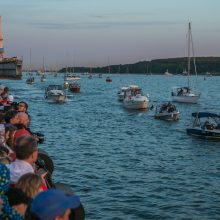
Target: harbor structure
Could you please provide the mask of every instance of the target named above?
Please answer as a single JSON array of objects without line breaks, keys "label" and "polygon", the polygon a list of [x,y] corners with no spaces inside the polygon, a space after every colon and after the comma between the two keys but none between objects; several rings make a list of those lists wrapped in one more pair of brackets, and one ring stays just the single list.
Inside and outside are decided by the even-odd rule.
[{"label": "harbor structure", "polygon": [[4,55],[4,43],[3,39],[2,22],[2,18],[0,15],[0,78],[3,79],[21,79],[22,75],[22,60],[18,59],[16,56],[9,58],[5,58]]}]

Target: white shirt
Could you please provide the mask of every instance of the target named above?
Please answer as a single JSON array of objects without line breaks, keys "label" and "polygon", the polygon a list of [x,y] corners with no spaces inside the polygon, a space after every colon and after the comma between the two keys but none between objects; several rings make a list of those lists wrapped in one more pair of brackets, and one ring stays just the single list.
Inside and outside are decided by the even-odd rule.
[{"label": "white shirt", "polygon": [[34,173],[34,169],[33,169],[32,165],[27,162],[23,160],[20,160],[16,159],[15,161],[8,165],[6,166],[9,168],[10,172],[10,179],[11,183],[16,184],[20,177],[27,173]]}]

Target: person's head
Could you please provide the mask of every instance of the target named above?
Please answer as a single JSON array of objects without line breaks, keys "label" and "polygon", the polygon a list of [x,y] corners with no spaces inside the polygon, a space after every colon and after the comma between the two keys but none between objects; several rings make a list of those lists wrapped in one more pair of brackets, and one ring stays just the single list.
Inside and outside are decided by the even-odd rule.
[{"label": "person's head", "polygon": [[19,123],[18,111],[14,110],[10,110],[5,113],[5,117],[4,118],[6,123],[17,124]]},{"label": "person's head", "polygon": [[13,146],[14,134],[17,129],[15,126],[11,125],[6,125],[5,128],[5,141],[8,146],[12,148],[13,148]]},{"label": "person's head", "polygon": [[43,182],[42,178],[38,175],[33,173],[27,173],[25,174],[19,178],[18,183],[17,181],[16,188],[17,188],[21,189],[28,197],[33,198],[41,191],[41,189]]},{"label": "person's head", "polygon": [[6,195],[8,199],[10,206],[16,210],[19,213],[23,216],[25,215],[26,210],[28,206],[31,201],[31,197],[30,199],[21,189],[15,188],[10,188],[6,193]]},{"label": "person's head", "polygon": [[15,147],[16,158],[20,160],[24,160],[31,164],[32,164],[35,162],[36,162],[38,155],[37,141],[36,140],[33,136],[26,135],[22,135],[24,136],[21,136],[16,140]]},{"label": "person's head", "polygon": [[7,87],[5,87],[3,91],[6,93],[10,92],[9,91],[9,88]]},{"label": "person's head", "polygon": [[18,103],[18,111],[21,112],[27,112],[28,108],[28,104],[26,102],[22,101]]},{"label": "person's head", "polygon": [[29,118],[29,117],[27,113],[23,112],[18,112],[17,116],[18,115],[19,124],[21,124],[27,128],[29,125],[29,121],[30,123]]},{"label": "person's head", "polygon": [[31,206],[30,211],[34,214],[41,220],[69,220],[69,217],[71,208],[76,208],[80,206],[80,200],[78,196],[67,196],[64,192],[57,189],[49,189],[38,194],[33,201]]}]

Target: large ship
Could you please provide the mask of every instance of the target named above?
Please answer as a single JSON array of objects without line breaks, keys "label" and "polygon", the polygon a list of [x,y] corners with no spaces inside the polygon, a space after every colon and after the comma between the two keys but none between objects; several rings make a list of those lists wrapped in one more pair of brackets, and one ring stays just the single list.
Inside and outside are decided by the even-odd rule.
[{"label": "large ship", "polygon": [[1,15],[0,18],[0,78],[3,79],[21,79],[22,75],[22,60],[21,60],[16,57],[8,58],[4,58],[4,54],[3,39],[3,35],[1,25]]}]

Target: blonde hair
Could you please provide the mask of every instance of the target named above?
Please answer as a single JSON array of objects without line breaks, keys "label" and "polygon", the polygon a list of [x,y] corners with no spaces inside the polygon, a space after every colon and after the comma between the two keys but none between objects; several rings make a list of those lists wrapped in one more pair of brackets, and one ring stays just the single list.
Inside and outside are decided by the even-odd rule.
[{"label": "blonde hair", "polygon": [[42,178],[38,175],[33,173],[28,173],[21,176],[16,185],[16,188],[20,188],[28,197],[33,198],[37,195],[39,191],[42,186],[43,182]]}]

